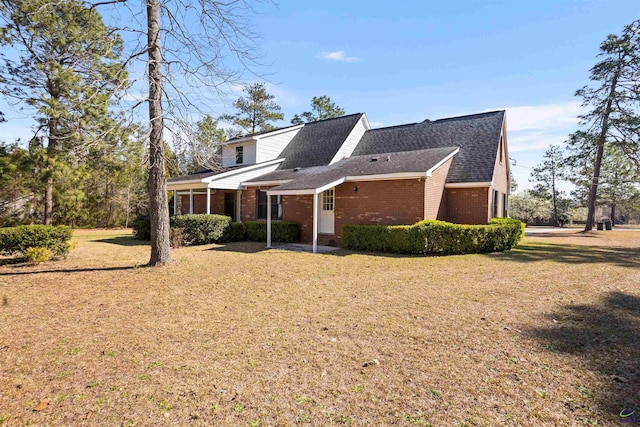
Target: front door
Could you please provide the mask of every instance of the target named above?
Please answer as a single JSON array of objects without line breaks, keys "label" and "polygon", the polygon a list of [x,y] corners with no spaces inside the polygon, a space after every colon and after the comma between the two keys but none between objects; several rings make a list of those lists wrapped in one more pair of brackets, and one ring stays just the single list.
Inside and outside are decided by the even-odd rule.
[{"label": "front door", "polygon": [[224,215],[232,218],[232,221],[235,217],[235,193],[232,193],[228,192],[224,194]]},{"label": "front door", "polygon": [[330,189],[325,191],[321,194],[319,206],[319,213],[318,217],[319,221],[319,233],[330,234],[334,234],[334,189]]}]

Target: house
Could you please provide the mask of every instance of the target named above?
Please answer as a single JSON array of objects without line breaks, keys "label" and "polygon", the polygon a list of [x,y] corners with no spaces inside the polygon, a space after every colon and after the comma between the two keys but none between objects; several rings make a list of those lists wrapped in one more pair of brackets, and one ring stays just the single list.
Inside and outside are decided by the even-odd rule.
[{"label": "house", "polygon": [[236,221],[267,220],[269,247],[271,221],[291,221],[300,224],[302,242],[314,244],[314,251],[318,244],[341,246],[342,226],[346,224],[412,224],[423,219],[436,219],[465,224],[485,224],[493,217],[507,216],[508,197],[510,189],[505,111],[489,112],[383,128],[371,129],[365,113],[355,114],[238,137],[225,142],[222,147],[222,172],[209,171],[173,178],[168,181],[168,189],[174,193],[174,213],[211,213],[231,216]]}]

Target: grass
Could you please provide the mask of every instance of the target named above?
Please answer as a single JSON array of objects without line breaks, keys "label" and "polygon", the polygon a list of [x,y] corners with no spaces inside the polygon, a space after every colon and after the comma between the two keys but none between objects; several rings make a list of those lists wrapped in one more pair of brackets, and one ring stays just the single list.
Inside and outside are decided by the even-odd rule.
[{"label": "grass", "polygon": [[[5,425],[368,425],[609,425],[620,422],[620,411],[640,405],[640,232],[622,231],[527,238],[509,253],[430,258],[383,256],[342,251],[325,255],[267,250],[261,244],[249,243],[183,248],[173,251],[173,264],[159,269],[144,268],[150,249],[123,232],[77,231],[78,248],[65,260],[34,265],[0,262],[0,424]],[[43,400],[51,400],[45,410],[32,411]]]}]

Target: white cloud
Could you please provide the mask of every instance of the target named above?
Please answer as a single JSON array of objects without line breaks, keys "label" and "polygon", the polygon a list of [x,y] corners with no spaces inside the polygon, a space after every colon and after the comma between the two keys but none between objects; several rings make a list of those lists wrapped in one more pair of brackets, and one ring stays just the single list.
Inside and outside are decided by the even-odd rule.
[{"label": "white cloud", "polygon": [[579,121],[578,117],[584,110],[579,101],[569,101],[564,103],[546,104],[527,106],[506,107],[507,115],[507,127],[509,138],[509,151],[512,153],[524,151],[547,149],[551,144],[561,145],[567,140],[569,135],[577,129]]},{"label": "white cloud", "polygon": [[578,124],[579,120],[577,116],[583,112],[583,108],[577,100],[564,103],[556,104],[547,104],[531,106],[507,107],[507,124],[510,131],[531,130],[550,129],[562,127],[575,126]]},{"label": "white cloud", "polygon": [[335,61],[346,62],[352,63],[360,61],[360,58],[353,56],[347,56],[344,50],[337,50],[339,51],[327,52],[321,52],[316,55],[316,58]]}]

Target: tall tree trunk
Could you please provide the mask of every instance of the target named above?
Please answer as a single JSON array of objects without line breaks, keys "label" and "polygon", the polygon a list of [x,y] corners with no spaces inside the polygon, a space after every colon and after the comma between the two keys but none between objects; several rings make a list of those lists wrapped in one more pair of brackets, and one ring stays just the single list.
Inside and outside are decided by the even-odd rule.
[{"label": "tall tree trunk", "polygon": [[616,208],[616,204],[614,202],[611,207],[611,216],[610,214],[611,224],[613,228],[615,225]]},{"label": "tall tree trunk", "polygon": [[151,128],[150,132],[149,153],[150,168],[148,182],[150,201],[150,221],[151,255],[148,266],[158,266],[163,265],[170,261],[169,220],[169,215],[167,195],[164,150],[163,129],[162,92],[162,61],[160,41],[160,17],[158,0],[147,0],[148,37],[149,59],[148,71],[149,75],[149,115]]},{"label": "tall tree trunk", "polygon": [[607,100],[605,108],[602,115],[602,125],[600,133],[597,140],[597,150],[593,174],[592,183],[589,194],[587,219],[584,231],[592,231],[595,218],[595,214],[597,190],[599,182],[599,178],[606,138],[609,128],[609,117],[611,113],[613,101],[618,79],[622,71],[621,65],[619,65],[612,78],[610,91]]},{"label": "tall tree trunk", "polygon": [[57,149],[57,133],[58,131],[57,120],[52,118],[48,123],[48,133],[47,156],[49,160],[46,166],[46,180],[44,204],[44,225],[51,225],[53,217],[53,187],[54,183],[53,176],[53,165],[50,163],[50,158],[55,156]]}]

